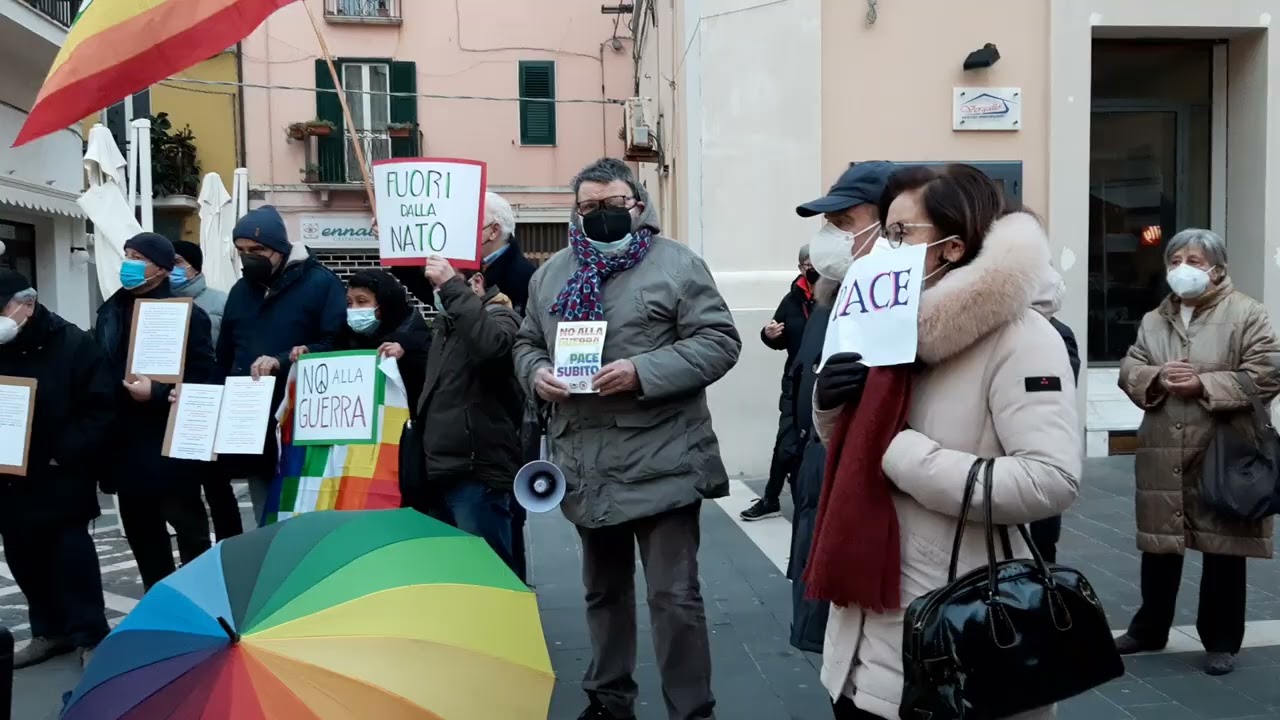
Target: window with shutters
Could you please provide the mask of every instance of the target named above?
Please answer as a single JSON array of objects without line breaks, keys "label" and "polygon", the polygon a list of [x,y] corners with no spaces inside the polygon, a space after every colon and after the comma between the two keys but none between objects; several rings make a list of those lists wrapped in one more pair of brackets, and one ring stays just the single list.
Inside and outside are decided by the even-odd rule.
[{"label": "window with shutters", "polygon": [[355,128],[346,128],[337,92],[324,92],[335,87],[324,59],[316,60],[317,117],[333,123],[339,130],[328,137],[317,138],[321,183],[362,183],[362,176],[352,141],[359,142],[367,163],[394,157],[413,157],[419,154],[420,134],[417,122],[416,63],[384,59],[337,58],[336,63]]},{"label": "window with shutters", "polygon": [[520,61],[519,67],[520,125],[520,139],[523,146],[551,146],[556,144],[555,62],[551,61]]},{"label": "window with shutters", "polygon": [[391,157],[391,139],[387,132],[387,126],[390,120],[390,64],[386,63],[344,63],[341,67],[341,78],[355,128],[348,130],[349,140],[346,144],[347,182],[362,182],[362,176],[352,138],[362,146],[366,162],[370,163]]}]

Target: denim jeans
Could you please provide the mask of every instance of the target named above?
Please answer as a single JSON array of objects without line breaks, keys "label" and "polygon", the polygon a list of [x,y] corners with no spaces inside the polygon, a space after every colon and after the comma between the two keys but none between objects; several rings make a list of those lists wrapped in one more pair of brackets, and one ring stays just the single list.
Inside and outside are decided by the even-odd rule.
[{"label": "denim jeans", "polygon": [[450,487],[434,500],[429,515],[473,535],[483,538],[513,572],[519,572],[513,558],[513,497],[509,491],[496,490],[481,482],[467,481]]}]

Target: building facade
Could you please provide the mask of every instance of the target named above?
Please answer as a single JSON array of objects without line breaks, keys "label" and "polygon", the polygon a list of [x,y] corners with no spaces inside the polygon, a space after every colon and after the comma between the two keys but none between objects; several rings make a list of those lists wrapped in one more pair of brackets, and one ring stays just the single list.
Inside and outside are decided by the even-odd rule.
[{"label": "building facade", "polygon": [[[369,205],[350,137],[356,138],[369,161],[394,157],[435,156],[486,160],[489,186],[513,203],[522,246],[537,261],[564,245],[572,198],[567,186],[574,173],[596,157],[621,153],[622,105],[610,101],[632,96],[634,60],[624,17],[601,15],[599,6],[573,5],[551,11],[539,4],[480,0],[305,0],[278,11],[243,43],[248,163],[252,206],[270,203],[281,210],[292,237],[304,241],[338,272],[378,264]],[[307,15],[309,9],[320,23],[340,81],[335,84]],[[344,88],[355,127],[346,127],[335,86]]]},{"label": "building facade", "polygon": [[46,305],[69,320],[87,328],[90,316],[90,286],[89,257],[86,249],[84,216],[76,202],[83,187],[82,136],[74,129],[63,130],[16,149],[11,147],[35,100],[45,76],[65,38],[79,3],[62,0],[0,0],[0,95],[0,240],[5,246],[0,265],[19,270],[29,277]]},{"label": "building facade", "polygon": [[[1144,313],[1155,307],[1164,292],[1163,241],[1185,226],[1209,227],[1227,237],[1235,285],[1280,314],[1280,216],[1267,201],[1280,191],[1280,119],[1269,99],[1280,95],[1280,44],[1270,31],[1280,12],[1278,0],[1241,0],[1225,3],[1190,0],[985,0],[980,3],[856,0],[677,0],[673,3],[636,2],[641,41],[640,94],[653,98],[665,161],[642,165],[647,183],[661,195],[667,222],[708,260],[747,338],[755,336],[793,276],[795,251],[818,229],[818,221],[798,219],[793,207],[821,192],[851,162],[880,159],[914,163],[975,163],[1002,182],[1009,194],[1046,218],[1053,252],[1069,290],[1059,318],[1075,329],[1088,369],[1080,381],[1081,408],[1091,456],[1119,450],[1141,416],[1116,389],[1118,365]],[[776,413],[772,393],[750,393],[780,373],[781,357],[749,341],[741,365],[713,391],[717,422],[725,426],[733,469],[756,475],[766,468],[772,427],[755,419]],[[769,37],[769,42],[741,42],[745,37]]]}]

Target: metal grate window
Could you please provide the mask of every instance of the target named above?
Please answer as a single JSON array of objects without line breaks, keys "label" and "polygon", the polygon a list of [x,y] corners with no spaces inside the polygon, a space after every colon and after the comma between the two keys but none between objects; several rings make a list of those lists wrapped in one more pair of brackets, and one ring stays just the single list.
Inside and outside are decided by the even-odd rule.
[{"label": "metal grate window", "polygon": [[[316,250],[315,254],[317,259],[325,266],[335,272],[345,285],[356,271],[364,269],[386,269],[381,266],[377,250],[365,251],[354,250],[348,251],[330,251]],[[410,293],[407,293],[410,303],[418,308],[429,321],[434,316],[435,310],[433,306],[421,302]]]},{"label": "metal grate window", "polygon": [[516,235],[522,249],[528,258],[535,264],[539,265],[560,250],[568,246],[568,223],[522,223],[517,226]]}]

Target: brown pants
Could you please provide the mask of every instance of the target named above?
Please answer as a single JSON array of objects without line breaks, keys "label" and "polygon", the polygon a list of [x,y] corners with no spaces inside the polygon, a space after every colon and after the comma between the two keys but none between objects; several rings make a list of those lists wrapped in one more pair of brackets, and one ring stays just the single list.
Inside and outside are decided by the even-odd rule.
[{"label": "brown pants", "polygon": [[586,614],[593,654],[582,684],[589,697],[618,718],[632,718],[638,689],[633,679],[636,657],[635,549],[638,544],[645,574],[653,640],[669,719],[678,720],[714,718],[714,698],[710,687],[711,663],[708,634],[698,575],[697,556],[700,540],[699,503],[615,526],[591,529],[579,528],[583,549],[583,580],[586,591]]}]

